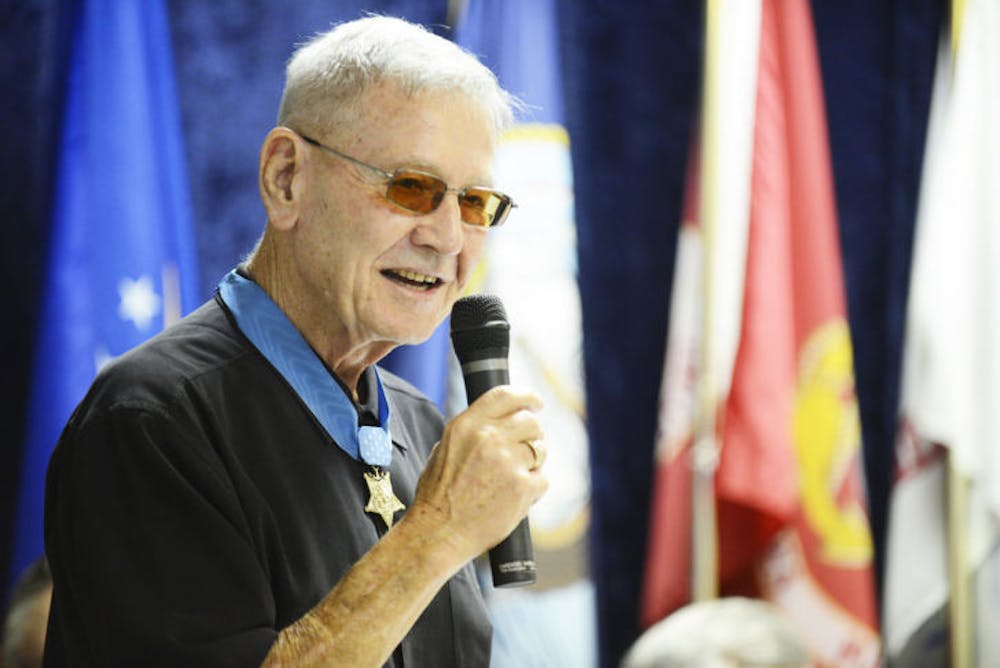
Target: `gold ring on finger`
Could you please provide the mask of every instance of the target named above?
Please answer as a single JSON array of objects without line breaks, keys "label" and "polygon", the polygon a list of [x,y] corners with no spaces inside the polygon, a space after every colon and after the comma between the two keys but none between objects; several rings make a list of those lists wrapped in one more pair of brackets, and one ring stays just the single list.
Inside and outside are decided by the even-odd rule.
[{"label": "gold ring on finger", "polygon": [[529,470],[533,471],[539,468],[542,462],[542,459],[538,442],[534,440],[526,440],[522,442],[529,447],[533,456],[533,462]]}]

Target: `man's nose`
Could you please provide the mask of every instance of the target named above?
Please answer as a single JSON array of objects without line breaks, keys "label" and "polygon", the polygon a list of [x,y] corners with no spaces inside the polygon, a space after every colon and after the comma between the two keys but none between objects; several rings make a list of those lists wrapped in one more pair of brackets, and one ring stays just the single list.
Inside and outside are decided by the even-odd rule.
[{"label": "man's nose", "polygon": [[460,252],[464,243],[465,225],[462,221],[460,205],[456,193],[448,192],[444,196],[440,204],[434,211],[418,218],[418,223],[413,231],[413,242],[418,245],[426,246],[434,249],[438,253],[444,255],[454,255]]}]

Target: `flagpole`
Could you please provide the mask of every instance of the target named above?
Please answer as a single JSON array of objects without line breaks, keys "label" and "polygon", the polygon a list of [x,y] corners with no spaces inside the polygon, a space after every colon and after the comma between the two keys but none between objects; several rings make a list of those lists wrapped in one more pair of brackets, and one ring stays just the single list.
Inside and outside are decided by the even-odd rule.
[{"label": "flagpole", "polygon": [[962,19],[964,15],[966,0],[952,0],[951,13],[951,22],[950,26],[951,32],[951,40],[953,55],[957,52],[957,48],[960,41],[962,25]]},{"label": "flagpole", "polygon": [[967,525],[969,493],[969,480],[955,467],[953,454],[949,451],[947,460],[948,464],[948,562],[951,596],[949,609],[951,662],[952,668],[971,668],[973,664],[972,609],[968,551],[968,534]]},{"label": "flagpole", "polygon": [[[973,612],[968,552],[969,538],[968,526],[969,510],[969,480],[955,465],[953,453],[949,450],[947,459],[948,545],[948,565],[951,595],[949,609],[951,668],[971,668],[973,664],[974,640],[972,636]],[[957,62],[963,21],[965,14],[966,0],[951,0],[950,35],[952,59],[952,76]]]},{"label": "flagpole", "polygon": [[714,320],[712,295],[714,291],[714,252],[716,245],[718,186],[718,161],[719,30],[722,0],[706,0],[704,63],[704,83],[702,103],[700,179],[699,205],[703,245],[702,354],[698,391],[698,417],[692,454],[692,596],[695,602],[715,598],[718,593],[718,544],[714,481],[718,457],[718,446],[716,438],[716,410],[718,389],[716,385],[715,352],[712,348]]}]

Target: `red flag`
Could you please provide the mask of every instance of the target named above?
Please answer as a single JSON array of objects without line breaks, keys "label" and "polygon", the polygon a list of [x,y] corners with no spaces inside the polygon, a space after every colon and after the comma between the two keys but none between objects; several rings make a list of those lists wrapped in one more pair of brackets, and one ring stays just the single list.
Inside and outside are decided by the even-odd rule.
[{"label": "red flag", "polygon": [[688,168],[683,219],[678,241],[668,339],[662,383],[657,448],[658,463],[655,469],[643,598],[640,619],[645,628],[690,600],[692,560],[691,457],[698,364],[700,354],[699,329],[700,313],[701,243],[697,211],[697,194],[698,153],[692,150]]},{"label": "red flag", "polygon": [[[746,269],[739,346],[718,429],[722,442],[716,478],[721,593],[764,596],[791,612],[820,666],[877,666],[879,650],[872,569],[872,551],[860,474],[860,431],[844,293],[823,98],[811,17],[806,0],[763,0],[761,12]],[[669,521],[688,511],[679,502],[675,508],[654,512],[654,521]],[[657,492],[657,499],[668,501],[683,489],[683,482],[672,492]],[[672,582],[683,582],[688,573],[673,573]],[[662,591],[647,593],[647,600],[664,595]],[[670,485],[670,476],[658,474],[658,480]]]}]

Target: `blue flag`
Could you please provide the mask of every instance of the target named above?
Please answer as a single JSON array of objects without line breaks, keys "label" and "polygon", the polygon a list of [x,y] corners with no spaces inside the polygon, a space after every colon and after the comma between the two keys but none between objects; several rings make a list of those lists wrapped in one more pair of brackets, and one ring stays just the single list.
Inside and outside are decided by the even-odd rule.
[{"label": "blue flag", "polygon": [[161,0],[84,0],[76,13],[61,132],[47,278],[41,312],[11,558],[12,579],[43,552],[42,526],[45,472],[50,454],[62,429],[102,364],[145,340],[197,304],[198,294],[191,211],[182,144],[167,17]]},{"label": "blue flag", "polygon": [[502,85],[529,106],[518,120],[522,122],[564,124],[561,73],[558,52],[558,20],[555,0],[470,0],[457,30],[458,43],[476,55],[496,73]]}]

